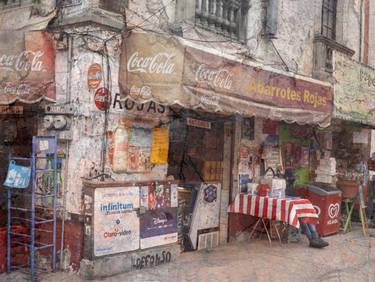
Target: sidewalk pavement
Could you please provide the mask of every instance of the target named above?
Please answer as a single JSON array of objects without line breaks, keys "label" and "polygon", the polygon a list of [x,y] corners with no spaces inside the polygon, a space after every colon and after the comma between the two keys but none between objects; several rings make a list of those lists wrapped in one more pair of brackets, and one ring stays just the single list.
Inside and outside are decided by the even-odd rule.
[{"label": "sidewalk pavement", "polygon": [[[231,281],[252,282],[275,281],[326,281],[375,282],[375,230],[371,229],[372,237],[364,238],[359,228],[347,234],[340,234],[324,238],[329,242],[330,246],[324,249],[313,249],[308,247],[308,242],[305,237],[301,242],[281,245],[275,240],[270,248],[266,239],[241,242],[234,242],[209,251],[191,252],[182,254],[176,262],[154,268],[139,270],[104,279],[99,279],[95,281],[189,281],[193,282],[210,281],[218,281],[222,282]],[[66,281],[73,282],[84,281],[75,273],[64,273],[60,272],[44,276],[43,281]],[[0,275],[0,281],[25,281],[19,273]]]}]

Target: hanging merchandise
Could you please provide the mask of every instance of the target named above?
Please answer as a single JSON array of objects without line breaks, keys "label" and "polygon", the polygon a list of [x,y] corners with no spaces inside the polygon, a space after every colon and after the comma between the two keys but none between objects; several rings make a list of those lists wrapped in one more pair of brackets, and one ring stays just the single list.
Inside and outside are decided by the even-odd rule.
[{"label": "hanging merchandise", "polygon": [[[54,183],[53,160],[53,155],[47,155],[45,168],[46,172],[43,173],[42,178],[41,192],[47,195],[50,195],[54,193]],[[61,195],[61,191],[62,179],[61,173],[62,159],[60,156],[58,159],[57,157],[56,170],[56,189],[57,189],[56,193],[57,199],[62,196]],[[42,198],[43,204],[46,206],[52,207],[53,206],[53,202],[51,197],[44,197],[46,198]]]},{"label": "hanging merchandise", "polygon": [[31,172],[31,168],[29,167],[17,165],[14,160],[11,160],[9,164],[8,171],[6,179],[4,183],[4,185],[10,188],[15,188],[24,189],[28,187],[29,185]]},{"label": "hanging merchandise", "polygon": [[[270,187],[269,196],[273,198],[285,198],[286,182],[287,181],[283,178],[279,178],[275,172],[271,167],[268,167],[266,171],[263,179],[261,180],[261,184],[265,184],[269,186]],[[271,176],[266,172],[270,171],[271,172]],[[258,193],[259,195],[259,190]]]},{"label": "hanging merchandise", "polygon": [[120,121],[120,124],[116,129],[114,133],[113,148],[113,159],[112,168],[114,172],[119,173],[127,172],[128,147],[128,131],[123,121]]},{"label": "hanging merchandise", "polygon": [[152,139],[151,156],[151,163],[156,164],[164,164],[168,162],[169,139],[169,132],[168,128],[155,128],[153,131]]}]

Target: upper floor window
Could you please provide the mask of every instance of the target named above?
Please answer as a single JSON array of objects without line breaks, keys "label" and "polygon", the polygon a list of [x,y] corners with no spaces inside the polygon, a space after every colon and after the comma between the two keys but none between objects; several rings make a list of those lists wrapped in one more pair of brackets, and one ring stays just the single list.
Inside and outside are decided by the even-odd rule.
[{"label": "upper floor window", "polygon": [[195,14],[196,22],[197,24],[228,37],[233,38],[237,40],[241,40],[244,33],[243,29],[245,25],[247,10],[248,0],[196,0]]},{"label": "upper floor window", "polygon": [[326,37],[335,40],[336,38],[336,24],[337,4],[337,0],[323,0],[322,13],[322,15],[321,34]]}]

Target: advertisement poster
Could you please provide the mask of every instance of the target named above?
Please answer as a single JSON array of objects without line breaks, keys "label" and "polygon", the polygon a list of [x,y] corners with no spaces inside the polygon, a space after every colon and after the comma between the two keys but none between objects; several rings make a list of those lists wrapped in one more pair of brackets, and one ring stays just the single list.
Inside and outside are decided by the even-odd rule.
[{"label": "advertisement poster", "polygon": [[153,210],[162,208],[177,207],[178,203],[178,187],[176,183],[171,185],[167,184],[149,184],[151,185],[141,187],[141,206],[147,208],[145,209]]},{"label": "advertisement poster", "polygon": [[139,187],[112,187],[114,188],[95,189],[94,226],[94,256],[101,256],[123,252],[135,250],[139,248],[139,235],[140,223],[137,214],[134,210],[139,207]]},{"label": "advertisement poster", "polygon": [[151,163],[156,164],[164,164],[168,162],[169,137],[169,132],[168,128],[155,128],[153,131],[152,140],[151,159]]},{"label": "advertisement poster", "polygon": [[151,171],[150,157],[151,153],[151,146],[152,130],[145,125],[143,127],[133,126],[130,130],[129,142],[127,164],[127,172],[137,173],[147,172]]},{"label": "advertisement poster", "polygon": [[219,227],[220,203],[220,199],[221,187],[220,183],[206,183],[201,185],[197,199],[195,204],[191,226],[190,230],[189,235],[194,250],[197,246],[198,234],[198,230],[213,228]]},{"label": "advertisement poster", "polygon": [[168,208],[161,208],[149,210],[141,216],[140,223],[140,239],[141,248],[143,249],[161,245],[169,244],[177,242],[178,237],[177,232],[177,207],[172,208],[170,207]]},{"label": "advertisement poster", "polygon": [[338,118],[371,125],[375,125],[375,101],[373,98],[375,94],[375,83],[373,83],[375,76],[375,70],[367,66],[361,64],[337,52],[334,52],[334,71],[333,75],[336,82],[334,86],[334,102],[335,116]]},{"label": "advertisement poster", "polygon": [[27,104],[37,102],[43,99],[50,101],[55,101],[56,96],[55,85],[55,51],[53,35],[47,32],[35,31],[14,31],[12,32],[0,31],[0,104],[11,104],[18,100]]}]

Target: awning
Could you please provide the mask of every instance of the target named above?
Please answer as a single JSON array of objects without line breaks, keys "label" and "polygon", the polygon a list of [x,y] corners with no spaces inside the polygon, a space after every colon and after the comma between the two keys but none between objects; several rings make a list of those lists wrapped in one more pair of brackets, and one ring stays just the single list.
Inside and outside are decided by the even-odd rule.
[{"label": "awning", "polygon": [[25,103],[34,103],[44,99],[50,101],[55,101],[55,53],[53,41],[49,33],[38,31],[5,31],[0,33],[0,105],[6,105],[18,101]]},{"label": "awning", "polygon": [[330,124],[332,109],[332,97],[331,88],[326,84],[311,80],[303,79],[283,74],[277,71],[270,71],[251,66],[191,47],[187,46],[174,37],[169,37],[148,33],[131,33],[124,35],[121,57],[119,77],[120,88],[123,98],[128,97],[140,103],[152,100],[159,103],[170,105],[177,104],[187,108],[195,109],[200,108],[207,111],[255,116],[304,124],[318,124],[324,128]]},{"label": "awning", "polygon": [[334,117],[341,119],[373,126],[375,126],[375,69],[366,66],[354,61],[348,57],[334,51],[334,77],[335,81],[334,90]]}]

